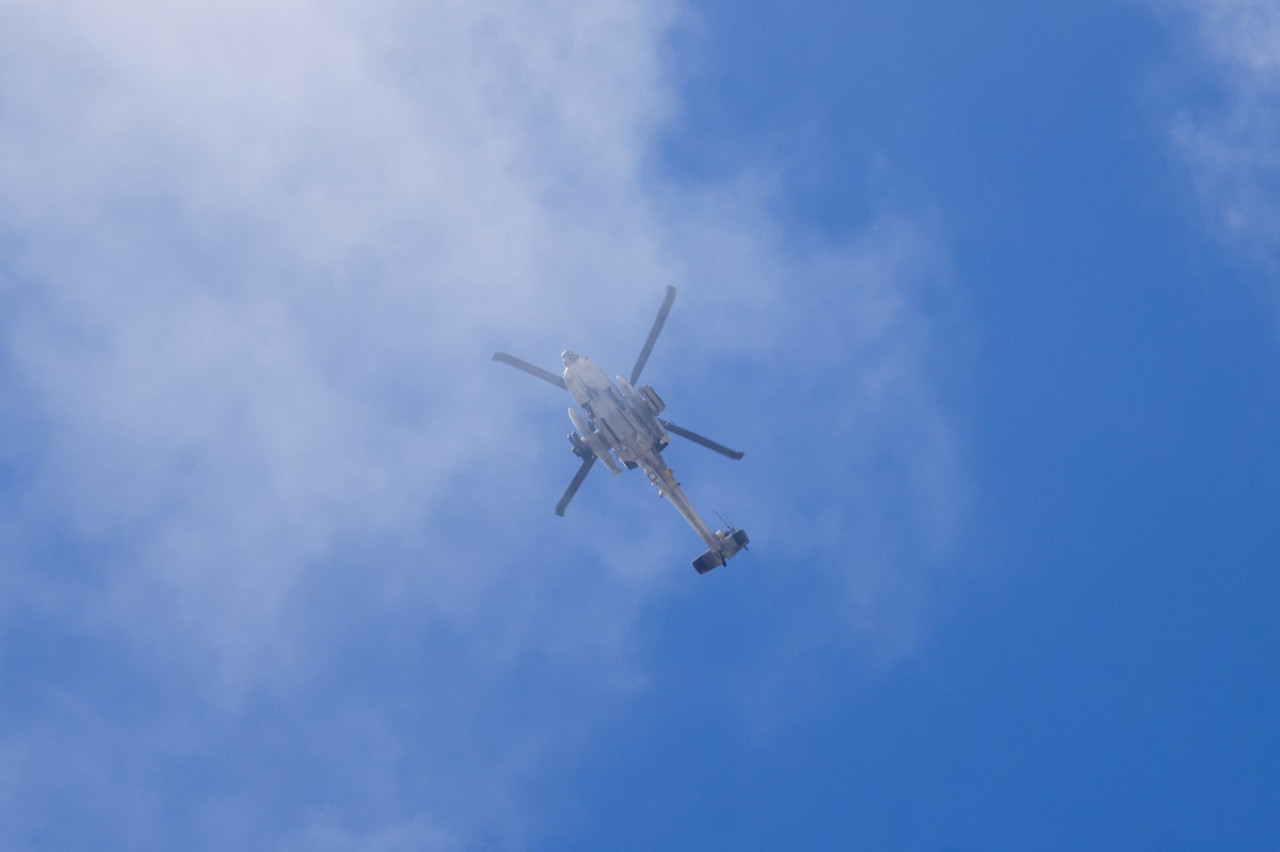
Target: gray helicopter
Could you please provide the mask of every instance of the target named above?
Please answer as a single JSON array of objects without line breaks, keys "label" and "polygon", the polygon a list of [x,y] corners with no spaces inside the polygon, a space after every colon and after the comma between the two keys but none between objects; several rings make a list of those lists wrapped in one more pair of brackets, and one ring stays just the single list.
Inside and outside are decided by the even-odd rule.
[{"label": "gray helicopter", "polygon": [[694,509],[661,454],[673,433],[737,461],[744,455],[657,416],[665,410],[665,404],[651,386],[634,387],[669,313],[677,291],[669,286],[658,314],[628,380],[618,375],[613,382],[592,361],[569,350],[562,352],[563,372],[560,376],[501,351],[492,357],[569,391],[581,410],[571,407],[567,410],[575,431],[568,435],[574,454],[583,461],[555,508],[556,515],[561,515],[598,459],[616,475],[624,469],[642,469],[661,497],[667,498],[700,536],[709,549],[691,563],[700,575],[714,569],[747,547],[749,540],[745,531],[728,524],[729,530],[711,530]]}]

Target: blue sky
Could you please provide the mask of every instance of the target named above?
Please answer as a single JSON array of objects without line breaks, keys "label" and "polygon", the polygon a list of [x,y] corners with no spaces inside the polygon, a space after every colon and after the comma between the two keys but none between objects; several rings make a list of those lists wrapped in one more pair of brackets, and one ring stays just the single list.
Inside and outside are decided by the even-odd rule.
[{"label": "blue sky", "polygon": [[[0,13],[0,849],[887,849],[1274,848],[1280,841],[1280,687],[1277,682],[1280,526],[1280,11],[1254,0],[783,4],[640,0],[440,3],[234,2],[203,9],[129,0],[106,7],[13,0]],[[573,471],[565,395],[488,360],[499,348],[551,367],[567,346],[620,373],[629,369],[668,284],[681,292],[646,372],[676,421],[747,452],[739,463],[675,442],[667,454],[698,508],[722,511],[752,534],[752,550],[702,578],[689,568],[700,542],[638,475],[590,477],[563,520],[551,510]]]}]

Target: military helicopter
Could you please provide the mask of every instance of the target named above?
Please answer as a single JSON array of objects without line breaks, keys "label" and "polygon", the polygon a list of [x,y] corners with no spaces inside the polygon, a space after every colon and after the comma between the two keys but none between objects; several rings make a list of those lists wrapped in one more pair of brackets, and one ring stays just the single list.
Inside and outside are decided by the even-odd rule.
[{"label": "military helicopter", "polygon": [[624,469],[642,469],[661,496],[671,502],[709,548],[691,564],[700,575],[714,569],[745,548],[749,541],[746,532],[726,523],[728,530],[711,530],[694,509],[661,455],[673,433],[737,461],[744,455],[657,416],[665,410],[665,404],[651,386],[635,387],[675,299],[676,289],[670,286],[628,380],[618,375],[613,382],[591,360],[566,349],[561,355],[564,373],[558,375],[503,352],[494,353],[493,359],[510,365],[568,391],[581,409],[570,407],[567,412],[575,430],[567,436],[574,454],[583,461],[555,508],[560,517],[598,459],[616,475]]}]

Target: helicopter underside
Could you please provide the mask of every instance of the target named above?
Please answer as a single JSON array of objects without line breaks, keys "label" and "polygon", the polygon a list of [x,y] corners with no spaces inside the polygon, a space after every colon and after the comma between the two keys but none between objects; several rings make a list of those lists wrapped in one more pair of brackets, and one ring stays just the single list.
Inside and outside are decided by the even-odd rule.
[{"label": "helicopter underside", "polygon": [[575,430],[568,437],[574,453],[583,461],[554,509],[561,516],[597,460],[617,475],[624,469],[643,469],[648,479],[691,525],[709,549],[692,563],[700,574],[727,563],[728,559],[747,547],[747,533],[730,525],[728,530],[711,530],[694,509],[661,455],[673,433],[734,460],[742,458],[743,454],[659,417],[666,405],[649,385],[634,388],[675,298],[675,288],[669,286],[663,303],[628,380],[619,375],[614,382],[590,360],[567,350],[562,353],[563,373],[559,375],[504,352],[495,352],[493,358],[569,391],[579,407],[567,410]]},{"label": "helicopter underside", "polygon": [[[643,468],[648,479],[694,529],[709,549],[693,563],[700,574],[725,563],[747,544],[746,531],[731,529],[727,531],[710,529],[688,499],[661,454],[671,438],[657,417],[661,402],[648,386],[638,392],[622,376],[611,382],[604,372],[586,357],[567,358],[564,373],[565,385],[586,414],[585,420],[571,410],[570,416],[585,441],[608,466],[617,471],[612,459],[601,458],[601,448],[614,456],[627,469]],[[582,430],[583,425],[592,431],[590,435]]]}]

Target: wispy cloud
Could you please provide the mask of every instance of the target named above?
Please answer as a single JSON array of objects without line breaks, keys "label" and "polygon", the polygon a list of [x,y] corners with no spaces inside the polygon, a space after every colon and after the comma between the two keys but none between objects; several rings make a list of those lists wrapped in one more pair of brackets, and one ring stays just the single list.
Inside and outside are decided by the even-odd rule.
[{"label": "wispy cloud", "polygon": [[[635,0],[584,3],[350,4],[296,0],[189,7],[135,0],[96,10],[74,3],[8,3],[0,12],[0,285],[5,442],[0,534],[7,545],[0,627],[37,647],[83,644],[106,680],[75,665],[22,668],[23,701],[9,700],[0,766],[0,820],[31,839],[56,835],[60,802],[113,803],[80,816],[89,830],[127,845],[284,843],[313,848],[451,847],[485,840],[518,846],[533,830],[521,798],[534,771],[583,747],[594,718],[645,679],[633,624],[654,596],[684,581],[695,541],[666,507],[620,519],[618,507],[656,503],[640,482],[609,489],[609,507],[582,498],[564,524],[543,521],[569,472],[560,433],[536,431],[565,401],[487,362],[496,347],[548,362],[570,343],[608,364],[628,364],[666,283],[681,285],[681,302],[650,369],[669,402],[689,407],[692,424],[752,451],[734,475],[737,517],[778,556],[820,566],[816,586],[838,589],[827,615],[899,654],[916,628],[912,591],[945,551],[965,490],[954,428],[939,389],[946,357],[945,252],[928,220],[887,216],[851,243],[816,254],[788,247],[751,182],[689,189],[660,179],[651,152],[673,99],[660,58],[673,7]],[[706,500],[731,486],[706,466]]]},{"label": "wispy cloud", "polygon": [[1178,4],[1203,64],[1216,81],[1211,94],[1197,105],[1187,105],[1177,119],[1174,132],[1175,148],[1186,164],[1208,222],[1217,235],[1248,254],[1252,262],[1261,264],[1273,276],[1280,268],[1280,9],[1265,0],[1185,0]]}]

